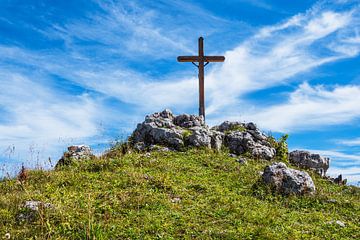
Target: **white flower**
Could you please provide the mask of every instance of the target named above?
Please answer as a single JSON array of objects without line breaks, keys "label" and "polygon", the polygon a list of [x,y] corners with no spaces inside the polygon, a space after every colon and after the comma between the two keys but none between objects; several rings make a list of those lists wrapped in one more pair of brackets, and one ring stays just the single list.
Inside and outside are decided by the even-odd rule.
[{"label": "white flower", "polygon": [[5,235],[5,239],[10,239],[11,238],[10,233],[6,233]]}]

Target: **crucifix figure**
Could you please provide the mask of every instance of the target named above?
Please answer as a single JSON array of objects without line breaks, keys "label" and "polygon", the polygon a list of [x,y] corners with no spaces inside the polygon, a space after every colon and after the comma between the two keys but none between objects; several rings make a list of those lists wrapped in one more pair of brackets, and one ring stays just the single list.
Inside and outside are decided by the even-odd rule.
[{"label": "crucifix figure", "polygon": [[[177,58],[178,62],[191,62],[197,67],[199,71],[198,75],[199,81],[199,115],[203,117],[205,121],[205,104],[204,83],[204,67],[210,63],[211,62],[224,62],[225,58],[224,56],[204,56],[204,52],[203,37],[200,37],[198,41],[198,50],[199,52],[198,56],[180,56]],[[195,63],[197,62],[198,64]]]}]

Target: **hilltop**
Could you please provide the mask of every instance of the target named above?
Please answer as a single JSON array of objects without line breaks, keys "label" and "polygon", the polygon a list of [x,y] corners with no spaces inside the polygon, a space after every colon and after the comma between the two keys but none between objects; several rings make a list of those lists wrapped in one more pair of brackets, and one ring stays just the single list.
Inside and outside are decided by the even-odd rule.
[{"label": "hilltop", "polygon": [[[96,158],[85,146],[79,151],[70,148],[53,171],[23,170],[17,179],[6,179],[0,182],[0,237],[16,239],[163,239],[303,239],[360,239],[360,189],[356,187],[336,184],[324,176],[323,164],[320,172],[315,169],[305,171],[302,165],[295,164],[288,160],[284,138],[277,141],[269,137],[260,142],[253,140],[257,147],[253,148],[253,143],[246,145],[251,139],[246,133],[250,131],[258,132],[253,125],[233,124],[223,132],[219,127],[208,131],[216,131],[224,134],[223,141],[229,143],[226,139],[242,136],[249,140],[239,145],[234,141],[230,141],[233,148],[213,143],[199,127],[203,126],[201,120],[190,116],[193,122],[200,122],[193,132],[193,125],[184,127],[191,130],[185,131],[178,126],[156,126],[156,128],[175,129],[183,142],[171,140],[172,147],[162,144],[154,143],[154,138],[140,134],[140,130],[148,123],[166,119],[159,115],[159,119],[148,117],[145,122],[139,125],[128,142],[117,144],[103,155]],[[307,173],[317,190],[289,194],[264,183],[264,170],[275,161],[281,162],[298,173]],[[200,143],[193,137],[197,131],[207,145],[194,147],[190,143]],[[267,154],[274,154],[271,159],[266,159]],[[325,162],[320,157],[318,162]]]}]

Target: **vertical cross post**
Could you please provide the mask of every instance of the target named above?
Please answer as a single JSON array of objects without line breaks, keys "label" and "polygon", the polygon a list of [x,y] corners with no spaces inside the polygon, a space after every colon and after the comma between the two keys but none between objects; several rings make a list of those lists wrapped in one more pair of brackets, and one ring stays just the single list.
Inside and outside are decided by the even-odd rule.
[{"label": "vertical cross post", "polygon": [[201,36],[198,41],[198,45],[199,49],[198,48],[199,54],[199,66],[198,64],[199,71],[198,75],[199,81],[199,114],[201,117],[202,115],[205,121],[205,99],[204,80],[204,52],[203,39]]}]

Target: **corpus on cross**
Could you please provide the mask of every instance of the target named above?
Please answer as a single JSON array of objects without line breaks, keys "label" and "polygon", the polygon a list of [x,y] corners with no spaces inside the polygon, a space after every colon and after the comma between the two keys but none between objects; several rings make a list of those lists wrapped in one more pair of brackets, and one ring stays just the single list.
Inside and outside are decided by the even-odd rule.
[{"label": "corpus on cross", "polygon": [[225,58],[224,56],[205,56],[204,54],[204,50],[203,37],[200,37],[198,41],[198,52],[199,50],[198,56],[180,56],[177,58],[178,62],[191,62],[197,67],[199,71],[198,75],[199,81],[199,115],[203,117],[205,121],[205,104],[204,83],[204,67],[211,62],[224,62]]}]

